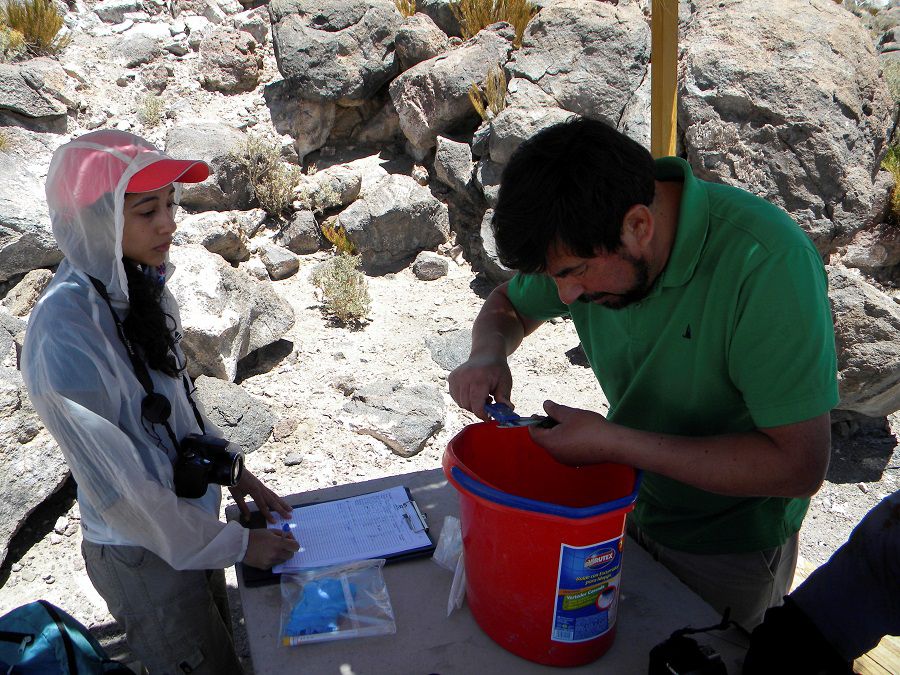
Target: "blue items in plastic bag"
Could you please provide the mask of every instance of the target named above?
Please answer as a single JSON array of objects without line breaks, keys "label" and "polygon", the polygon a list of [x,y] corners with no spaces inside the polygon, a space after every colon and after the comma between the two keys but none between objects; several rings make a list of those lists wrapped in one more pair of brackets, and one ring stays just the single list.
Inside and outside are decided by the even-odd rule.
[{"label": "blue items in plastic bag", "polygon": [[292,646],[308,642],[315,642],[353,637],[396,633],[396,626],[390,601],[382,574],[384,559],[375,559],[281,574],[282,605],[280,639],[281,645]]}]

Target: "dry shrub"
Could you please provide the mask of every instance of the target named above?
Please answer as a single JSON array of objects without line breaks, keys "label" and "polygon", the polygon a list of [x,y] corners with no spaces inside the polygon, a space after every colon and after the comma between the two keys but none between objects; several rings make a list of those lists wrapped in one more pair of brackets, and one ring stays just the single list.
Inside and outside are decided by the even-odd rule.
[{"label": "dry shrub", "polygon": [[12,61],[26,54],[26,47],[24,37],[21,32],[0,24],[0,62],[8,61]]},{"label": "dry shrub", "polygon": [[0,130],[0,152],[4,152],[10,149],[10,142],[4,133]]},{"label": "dry shrub", "polygon": [[137,111],[137,115],[140,121],[147,127],[155,127],[162,121],[165,111],[165,105],[163,100],[160,96],[150,93],[145,96],[139,103]]},{"label": "dry shrub", "polygon": [[246,170],[251,187],[261,208],[274,217],[280,217],[292,203],[295,188],[299,180],[300,172],[299,168],[288,163],[282,159],[278,146],[253,133],[247,137],[243,154],[235,158]]},{"label": "dry shrub", "polygon": [[342,324],[362,324],[370,310],[371,302],[365,277],[359,270],[360,257],[339,252],[337,255],[323,263],[313,272],[311,281],[323,293],[323,309]]},{"label": "dry shrub", "polygon": [[471,84],[468,92],[471,103],[483,121],[490,121],[500,113],[505,107],[505,101],[507,90],[507,81],[502,67],[498,64],[489,70],[485,78],[485,83],[483,88],[476,83]]},{"label": "dry shrub", "polygon": [[895,184],[891,197],[891,214],[895,223],[900,223],[900,145],[895,144],[890,146],[882,162],[882,167],[891,172],[894,178]]},{"label": "dry shrub", "polygon": [[21,35],[27,52],[36,56],[57,54],[70,43],[70,36],[60,36],[59,32],[64,24],[62,16],[58,13],[52,0],[7,0],[5,7],[0,4],[0,23]]},{"label": "dry shrub", "polygon": [[514,47],[520,47],[524,30],[528,23],[538,11],[537,7],[527,0],[460,0],[450,3],[451,10],[459,22],[464,39],[471,38],[486,26],[502,21],[507,22],[512,25],[515,31]]},{"label": "dry shrub", "polygon": [[394,0],[396,6],[401,15],[405,17],[409,17],[416,13],[416,4],[415,0]]},{"label": "dry shrub", "polygon": [[327,221],[322,224],[321,230],[324,236],[336,249],[340,253],[344,253],[350,255],[356,255],[355,247],[349,239],[344,228],[340,225],[336,225]]}]

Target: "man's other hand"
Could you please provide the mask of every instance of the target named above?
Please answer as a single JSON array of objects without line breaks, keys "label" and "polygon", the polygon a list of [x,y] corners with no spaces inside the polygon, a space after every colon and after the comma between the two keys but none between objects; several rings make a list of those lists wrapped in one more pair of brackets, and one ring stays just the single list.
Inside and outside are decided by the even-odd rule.
[{"label": "man's other hand", "polygon": [[484,406],[492,395],[496,402],[505,404],[514,409],[510,398],[512,386],[512,376],[506,358],[473,357],[451,372],[448,379],[450,393],[455,402],[461,407],[472,412],[482,420],[490,419],[484,410]]},{"label": "man's other hand", "polygon": [[546,450],[559,462],[570,465],[583,465],[606,461],[603,450],[604,435],[612,427],[600,413],[560,405],[548,400],[543,406],[546,413],[559,423],[548,429],[533,424],[529,429],[532,439]]}]

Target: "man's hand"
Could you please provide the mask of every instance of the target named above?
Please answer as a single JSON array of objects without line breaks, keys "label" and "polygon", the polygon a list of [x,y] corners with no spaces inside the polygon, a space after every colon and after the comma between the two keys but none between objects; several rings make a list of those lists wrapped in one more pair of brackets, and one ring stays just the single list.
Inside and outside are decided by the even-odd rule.
[{"label": "man's hand", "polygon": [[532,439],[546,450],[559,462],[571,465],[583,465],[607,461],[604,455],[603,440],[605,435],[612,427],[601,414],[594,412],[560,405],[548,400],[544,402],[544,411],[559,423],[551,428],[542,428],[536,425],[529,426]]},{"label": "man's hand", "polygon": [[249,529],[249,537],[247,549],[242,562],[254,567],[267,570],[276,564],[282,563],[290,559],[299,548],[299,544],[290,533],[286,533],[266,528]]},{"label": "man's hand", "polygon": [[261,513],[270,524],[276,522],[271,512],[276,510],[283,518],[290,519],[292,509],[289,504],[266,486],[248,470],[245,467],[237,485],[229,489],[241,512],[241,520],[246,521],[250,515],[250,510],[245,501],[245,497],[249,496],[254,502]]},{"label": "man's hand", "polygon": [[511,371],[505,358],[473,357],[458,367],[448,377],[449,389],[452,397],[459,406],[472,412],[482,420],[487,420],[488,416],[483,409],[492,394],[496,402],[514,407],[510,399],[512,384]]}]

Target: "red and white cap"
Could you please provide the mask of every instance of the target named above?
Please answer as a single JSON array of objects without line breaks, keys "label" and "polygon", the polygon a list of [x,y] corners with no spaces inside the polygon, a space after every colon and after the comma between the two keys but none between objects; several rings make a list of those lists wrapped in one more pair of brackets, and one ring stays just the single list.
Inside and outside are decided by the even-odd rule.
[{"label": "red and white cap", "polygon": [[124,194],[154,191],[175,184],[176,204],[180,195],[180,184],[203,182],[210,174],[209,166],[201,160],[176,159],[159,150],[149,142],[133,134],[117,130],[98,130],[81,136],[59,147],[52,157],[45,188],[53,231],[60,249],[73,266],[103,281],[113,297],[127,297],[127,284],[121,261],[122,253],[121,245],[124,222]]}]

